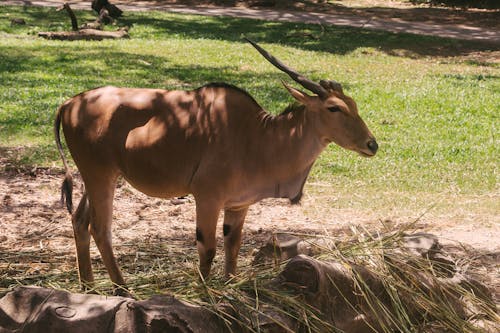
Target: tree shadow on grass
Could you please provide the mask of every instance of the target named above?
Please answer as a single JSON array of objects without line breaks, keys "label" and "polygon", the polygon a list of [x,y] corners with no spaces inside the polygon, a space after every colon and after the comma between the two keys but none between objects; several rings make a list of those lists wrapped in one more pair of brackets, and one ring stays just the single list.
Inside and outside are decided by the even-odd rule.
[{"label": "tree shadow on grass", "polygon": [[[245,89],[251,87],[250,93],[259,101],[271,96],[273,100],[291,101],[286,91],[278,84],[284,75],[269,65],[269,72],[259,73],[258,78],[254,71],[241,69],[239,65],[228,64],[224,66],[182,65],[174,64],[166,57],[117,51],[116,48],[105,46],[93,48],[70,44],[62,54],[60,45],[34,45],[19,49],[14,46],[0,46],[2,57],[0,64],[0,83],[5,91],[12,91],[6,94],[3,102],[5,110],[13,109],[12,111],[0,113],[0,128],[5,135],[15,136],[21,133],[26,134],[26,127],[30,126],[35,130],[45,132],[52,126],[52,120],[58,106],[66,99],[88,89],[106,85],[152,88],[157,88],[190,90],[211,82],[227,82]],[[91,64],[88,59],[96,59]]]},{"label": "tree shadow on grass", "polygon": [[[242,37],[246,36],[263,43],[278,43],[307,50],[325,52],[344,55],[363,47],[374,48],[391,55],[416,58],[429,56],[446,57],[464,56],[475,52],[493,50],[499,50],[498,44],[491,44],[484,42],[468,41],[402,33],[396,33],[360,28],[286,22],[267,21],[256,19],[249,19],[225,17],[220,16],[216,17],[170,14],[163,12],[152,11],[148,12],[126,12],[123,18],[119,19],[119,25],[131,26],[131,38],[157,39],[172,38],[224,40],[234,42],[243,42]],[[11,16],[22,16],[29,22],[27,26],[3,27],[13,33],[24,33],[34,28],[38,30],[70,30],[70,23],[66,16],[52,8],[24,7],[8,7],[12,14],[4,19],[6,23]],[[80,11],[75,11],[81,22],[94,17],[92,11]],[[31,24],[37,25],[30,29]]]},{"label": "tree shadow on grass", "polygon": [[344,55],[364,47],[374,48],[391,55],[417,58],[430,56],[447,57],[467,55],[474,52],[499,49],[498,45],[482,42],[461,40],[401,33],[396,33],[360,28],[284,22],[273,22],[260,20],[222,17],[199,17],[195,19],[191,16],[147,14],[143,13],[129,13],[122,19],[122,24],[138,27],[143,26],[150,26],[153,31],[144,32],[139,29],[131,31],[132,37],[147,38],[155,38],[155,36],[179,36],[183,38],[225,40],[235,42],[243,42],[242,37],[246,36],[263,43],[279,43],[307,50],[325,52]]}]

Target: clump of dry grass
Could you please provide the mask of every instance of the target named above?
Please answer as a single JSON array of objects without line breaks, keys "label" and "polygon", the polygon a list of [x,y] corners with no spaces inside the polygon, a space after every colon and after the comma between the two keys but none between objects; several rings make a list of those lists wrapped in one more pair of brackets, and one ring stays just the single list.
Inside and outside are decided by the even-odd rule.
[{"label": "clump of dry grass", "polygon": [[[378,330],[385,332],[479,332],[485,329],[478,327],[478,322],[485,320],[499,324],[500,320],[495,304],[486,296],[487,292],[476,280],[459,281],[458,277],[466,274],[467,267],[481,265],[473,262],[474,258],[460,260],[455,272],[448,271],[448,267],[424,257],[408,259],[408,255],[400,250],[409,229],[405,228],[386,236],[373,235],[365,230],[353,230],[353,238],[341,241],[332,239],[324,244],[316,258],[323,261],[335,261],[356,273],[356,267],[363,267],[373,276],[382,282],[386,299],[382,300],[361,274],[353,274],[355,288],[367,306],[365,310],[374,316]],[[167,290],[179,298],[207,307],[225,321],[230,332],[236,323],[250,332],[258,332],[266,327],[273,326],[289,332],[297,331],[314,332],[336,331],[334,324],[315,306],[306,302],[303,294],[289,290],[276,288],[276,278],[288,262],[254,266],[248,260],[240,269],[240,274],[227,281],[221,278],[222,272],[218,271],[207,281],[201,279],[191,264],[181,263],[185,268],[150,275],[146,272],[136,275],[130,287],[143,296]],[[315,236],[300,234],[313,244],[316,240]],[[351,304],[353,309],[359,309],[359,304]]]}]

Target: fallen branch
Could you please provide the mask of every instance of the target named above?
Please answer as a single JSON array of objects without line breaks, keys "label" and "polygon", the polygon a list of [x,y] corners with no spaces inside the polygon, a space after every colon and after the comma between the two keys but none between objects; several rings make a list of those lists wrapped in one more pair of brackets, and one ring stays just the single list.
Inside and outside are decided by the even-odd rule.
[{"label": "fallen branch", "polygon": [[72,41],[77,40],[95,40],[99,41],[105,39],[109,39],[128,38],[128,28],[122,28],[116,31],[103,31],[94,28],[100,28],[103,18],[108,18],[106,9],[102,9],[101,15],[99,17],[93,24],[85,24],[85,28],[79,29],[76,16],[68,3],[65,3],[56,10],[60,11],[65,9],[70,18],[72,26],[72,31],[44,32],[39,32],[38,36],[46,39],[57,40],[68,40]]},{"label": "fallen branch", "polygon": [[69,4],[66,1],[61,7],[57,8],[57,11],[66,10],[70,18],[72,26],[72,30],[74,31],[78,31],[79,30],[78,27],[77,20],[75,15]]},{"label": "fallen branch", "polygon": [[127,38],[129,37],[127,29],[123,28],[116,31],[105,31],[93,29],[83,29],[76,31],[50,32],[39,32],[38,36],[46,39],[59,40],[68,40],[72,41],[77,40],[97,40],[110,39]]}]

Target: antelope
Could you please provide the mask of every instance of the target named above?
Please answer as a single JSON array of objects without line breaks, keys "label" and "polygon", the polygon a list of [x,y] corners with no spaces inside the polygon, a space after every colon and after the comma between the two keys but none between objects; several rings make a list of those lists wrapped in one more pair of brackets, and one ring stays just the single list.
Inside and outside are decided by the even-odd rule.
[{"label": "antelope", "polygon": [[[118,177],[122,177],[138,190],[152,197],[167,198],[192,194],[196,204],[196,243],[199,256],[199,272],[204,277],[208,276],[216,251],[216,226],[220,212],[224,210],[223,225],[225,264],[225,275],[235,274],[243,224],[250,205],[268,197],[287,198],[294,204],[300,201],[306,180],[313,164],[321,152],[331,142],[366,157],[374,156],[378,148],[377,142],[358,113],[355,101],[346,95],[338,82],[325,80],[316,83],[284,64],[254,42],[247,39],[265,59],[314,95],[310,95],[283,82],[284,87],[299,104],[276,116],[267,113],[245,90],[223,83],[210,83],[191,91],[171,91],[156,89],[122,88],[107,86],[80,93],[63,103],[57,111],[54,124],[55,140],[66,172],[61,191],[72,218],[80,282],[83,287],[93,284],[93,276],[89,250],[90,234],[94,239],[108,273],[114,285],[124,287],[115,289],[115,294],[125,289],[125,283],[113,252],[111,231],[114,191]],[[77,208],[73,213],[72,178],[62,147],[60,135],[61,124],[67,146],[83,180],[85,190]]]}]

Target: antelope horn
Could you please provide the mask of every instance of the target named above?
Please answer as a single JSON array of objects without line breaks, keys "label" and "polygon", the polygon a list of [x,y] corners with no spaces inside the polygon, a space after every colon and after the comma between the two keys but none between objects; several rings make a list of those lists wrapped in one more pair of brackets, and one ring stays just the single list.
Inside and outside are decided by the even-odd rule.
[{"label": "antelope horn", "polygon": [[324,97],[328,95],[327,90],[317,83],[305,77],[291,68],[284,64],[279,60],[270,54],[253,41],[245,37],[244,39],[254,46],[259,52],[262,55],[272,64],[279,69],[287,74],[295,81],[300,84],[305,88],[321,97]]}]

